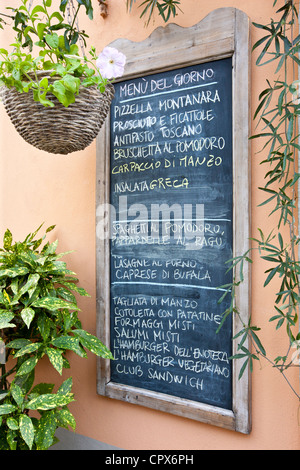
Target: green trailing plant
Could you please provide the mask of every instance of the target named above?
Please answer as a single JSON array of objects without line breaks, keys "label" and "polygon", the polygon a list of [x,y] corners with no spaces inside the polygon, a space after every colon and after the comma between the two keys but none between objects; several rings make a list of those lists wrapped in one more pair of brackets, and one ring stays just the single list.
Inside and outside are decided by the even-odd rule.
[{"label": "green trailing plant", "polygon": [[[77,20],[81,8],[84,8],[88,17],[93,20],[93,8],[91,0],[76,0],[76,9],[72,0],[60,0],[59,8],[54,11],[52,0],[37,0],[33,7],[32,0],[21,0],[21,6],[17,8],[8,7],[9,14],[0,12],[0,29],[8,25],[8,19],[13,22],[13,29],[16,33],[15,41],[11,45],[11,49],[0,48],[0,85],[15,89],[22,94],[32,91],[34,100],[39,102],[46,107],[53,107],[54,103],[49,94],[55,96],[63,106],[67,107],[76,100],[80,86],[97,86],[101,93],[105,91],[106,87],[116,77],[106,77],[97,64],[97,57],[95,46],[91,46],[87,56],[84,50],[88,36],[84,31],[79,29]],[[140,18],[148,16],[147,25],[156,9],[166,23],[171,16],[175,17],[179,9],[180,0],[146,0],[139,5],[144,8]],[[127,0],[127,9],[131,11],[133,4],[136,0]],[[73,14],[72,19],[70,13],[71,9]],[[55,77],[54,81],[48,78]]]},{"label": "green trailing plant", "polygon": [[[74,399],[72,391],[72,377],[67,378],[54,392],[54,384],[46,383],[35,383],[35,371],[40,361],[56,370],[61,376],[64,368],[70,368],[69,356],[72,352],[83,358],[87,358],[87,350],[100,357],[113,359],[110,352],[97,337],[84,330],[78,317],[79,311],[75,295],[88,296],[87,292],[77,285],[78,280],[75,273],[69,270],[61,259],[66,253],[56,254],[57,241],[44,243],[45,236],[36,238],[38,230],[30,234],[21,242],[14,242],[11,232],[7,230],[4,236],[3,247],[0,251],[0,362],[0,450],[46,450],[56,441],[55,432],[58,427],[75,428],[76,422],[68,406]],[[46,234],[52,230],[53,226],[46,229]]]},{"label": "green trailing plant", "polygon": [[[229,269],[233,271],[233,282],[227,286],[227,295],[231,295],[231,305],[223,315],[223,319],[232,314],[241,317],[234,301],[236,291],[243,280],[243,267],[245,263],[252,263],[252,252],[258,251],[260,258],[270,264],[267,269],[264,288],[274,282],[278,289],[275,297],[274,308],[269,317],[269,321],[274,327],[276,332],[286,332],[286,349],[271,359],[259,337],[261,328],[252,324],[251,318],[248,324],[241,323],[241,328],[235,338],[239,341],[237,354],[233,357],[243,361],[240,373],[241,378],[248,365],[252,371],[254,362],[263,359],[268,361],[274,368],[280,372],[298,398],[299,394],[293,387],[287,375],[288,369],[299,366],[300,336],[297,326],[300,300],[299,283],[300,265],[297,254],[300,239],[296,227],[297,186],[300,175],[297,165],[297,154],[300,149],[297,125],[300,113],[299,92],[299,81],[295,75],[297,68],[300,64],[299,56],[300,46],[300,36],[296,31],[297,11],[294,0],[288,0],[276,11],[277,17],[267,25],[254,23],[254,26],[262,31],[263,35],[253,46],[253,50],[261,49],[255,65],[260,66],[274,62],[276,78],[273,83],[267,82],[267,87],[259,94],[259,104],[253,116],[262,130],[250,138],[264,140],[262,150],[264,158],[261,162],[267,169],[265,175],[265,185],[259,189],[266,195],[265,200],[259,205],[265,208],[270,207],[268,214],[278,222],[268,235],[258,228],[258,237],[252,239],[252,246],[249,251],[228,261]],[[250,340],[251,348],[246,347],[246,339]],[[292,70],[293,77],[289,78]],[[277,4],[275,0],[273,6]]]},{"label": "green trailing plant", "polygon": [[[49,99],[49,94],[53,95],[66,107],[75,101],[80,86],[96,86],[103,93],[110,80],[104,78],[96,64],[97,56],[95,47],[91,47],[87,56],[79,43],[86,45],[87,34],[77,27],[77,19],[80,10],[83,6],[89,18],[93,19],[93,10],[91,0],[77,0],[77,7],[70,22],[66,20],[68,4],[73,0],[61,0],[58,11],[52,9],[52,0],[38,0],[31,10],[32,3],[27,0],[21,0],[21,6],[16,9],[8,8],[12,11],[10,17],[13,22],[13,29],[16,33],[16,38],[10,49],[0,48],[0,84],[10,88],[14,87],[20,93],[27,93],[32,89],[34,100],[41,102],[44,106],[54,107],[53,100]],[[48,77],[55,77],[54,81]],[[46,76],[40,74],[46,72]]]},{"label": "green trailing plant", "polygon": [[[166,23],[172,16],[174,17],[178,14],[178,10],[181,11],[180,6],[181,0],[161,0],[160,2],[156,0],[144,0],[139,4],[139,8],[143,8],[140,18],[147,17],[146,25],[148,25],[156,10],[163,19]],[[137,0],[126,0],[127,7],[128,11],[131,11],[134,4]]]},{"label": "green trailing plant", "polygon": [[[142,18],[148,16],[147,23],[148,25],[155,11],[156,10],[166,23],[172,16],[175,17],[180,9],[181,0],[162,0],[159,2],[156,0],[141,0],[139,3],[139,8],[144,7],[140,16]],[[26,15],[15,10],[16,14],[11,15],[1,12],[0,13],[0,29],[2,29],[7,23],[9,19],[16,19],[16,26],[20,26],[23,31],[27,26],[27,20]],[[78,4],[79,9],[81,5],[85,7],[87,14],[91,20],[94,14],[92,2],[91,0],[76,0]],[[65,26],[69,32],[66,32],[66,37],[68,41],[68,35],[73,41],[77,41],[78,30],[74,28],[75,22],[73,22],[73,25],[65,24]],[[136,0],[126,0],[127,9],[130,13]],[[60,0],[60,9],[64,11],[70,0]],[[86,36],[83,30],[78,34],[85,38]],[[99,4],[105,4],[105,0],[98,0]]]}]

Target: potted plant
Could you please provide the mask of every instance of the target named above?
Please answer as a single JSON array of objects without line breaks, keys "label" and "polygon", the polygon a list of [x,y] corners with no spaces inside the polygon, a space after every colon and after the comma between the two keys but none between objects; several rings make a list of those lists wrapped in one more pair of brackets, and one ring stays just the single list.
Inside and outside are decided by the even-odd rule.
[{"label": "potted plant", "polygon": [[[77,20],[80,9],[84,6],[87,14],[91,19],[93,12],[91,0],[77,0],[77,8],[74,7],[73,0],[61,0],[59,10],[54,10],[51,0],[37,0],[32,8],[32,0],[21,0],[21,7],[11,10],[16,38],[11,51],[0,47],[0,71],[1,97],[7,112],[20,135],[28,142],[38,148],[48,152],[65,154],[86,148],[97,135],[108,112],[113,94],[112,79],[122,75],[125,64],[125,56],[114,48],[105,48],[98,57],[94,46],[90,47],[88,57],[78,44],[86,44],[87,34],[78,28]],[[72,16],[72,21],[66,22],[66,16]]]},{"label": "potted plant", "polygon": [[[76,295],[88,296],[85,290],[77,285],[78,280],[75,274],[69,270],[61,258],[65,254],[56,254],[57,241],[52,243],[43,241],[45,237],[36,238],[38,230],[28,235],[23,242],[14,242],[11,232],[7,230],[4,236],[3,247],[0,251],[0,418],[0,450],[46,450],[56,441],[55,432],[58,427],[75,428],[75,418],[67,407],[74,399],[72,391],[72,377],[67,378],[55,392],[53,384],[45,383],[35,384],[35,369],[41,361],[48,363],[61,375],[64,368],[70,368],[68,357],[71,351],[83,358],[87,357],[86,349],[99,356],[112,359],[112,355],[105,345],[96,337],[84,330],[78,317],[79,310],[76,299]],[[54,226],[47,228],[46,233],[52,230]]]}]

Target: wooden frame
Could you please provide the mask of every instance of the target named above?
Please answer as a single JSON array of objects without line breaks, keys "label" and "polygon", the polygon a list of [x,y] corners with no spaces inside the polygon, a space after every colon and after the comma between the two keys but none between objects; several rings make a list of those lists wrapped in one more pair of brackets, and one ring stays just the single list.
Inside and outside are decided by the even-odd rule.
[{"label": "wooden frame", "polygon": [[[173,24],[158,28],[145,40],[139,43],[121,39],[110,44],[124,53],[127,57],[127,63],[123,80],[190,65],[231,57],[233,65],[233,191],[234,196],[233,215],[234,240],[233,245],[234,256],[244,253],[249,248],[250,226],[250,153],[249,141],[250,119],[250,92],[249,82],[250,58],[249,19],[242,11],[232,8],[222,8],[214,11],[193,27],[183,28]],[[110,364],[108,360],[98,359],[98,377],[97,390],[98,394],[163,411],[213,425],[247,434],[251,431],[250,388],[250,380],[249,373],[245,373],[239,381],[238,376],[241,364],[238,360],[233,360],[233,410],[228,410],[143,389],[110,382]],[[110,289],[109,266],[109,239],[101,240],[97,239],[96,253],[97,263],[97,330],[99,338],[109,347],[110,343]],[[97,139],[97,185],[96,206],[109,201],[109,188],[110,174],[109,162],[110,152],[109,143],[110,121],[109,116]],[[250,267],[245,265],[244,280],[237,292],[236,304],[246,324],[251,311],[250,298]],[[239,320],[233,318],[233,337],[240,327]],[[233,340],[233,354],[238,345]]]}]

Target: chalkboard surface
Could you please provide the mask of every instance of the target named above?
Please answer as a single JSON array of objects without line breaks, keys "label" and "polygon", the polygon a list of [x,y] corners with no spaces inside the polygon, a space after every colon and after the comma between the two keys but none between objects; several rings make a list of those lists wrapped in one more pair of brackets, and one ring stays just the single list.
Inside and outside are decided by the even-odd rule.
[{"label": "chalkboard surface", "polygon": [[111,364],[111,381],[163,393],[228,409],[232,409],[232,371],[230,357],[232,353],[232,335],[231,318],[226,321],[220,332],[216,334],[227,301],[217,304],[223,292],[219,287],[231,281],[225,262],[232,257],[233,241],[232,224],[233,202],[232,153],[232,62],[230,58],[137,78],[115,84],[115,97],[111,106],[110,143],[111,152],[110,171],[111,236],[110,245],[111,306],[110,347],[115,359]]}]

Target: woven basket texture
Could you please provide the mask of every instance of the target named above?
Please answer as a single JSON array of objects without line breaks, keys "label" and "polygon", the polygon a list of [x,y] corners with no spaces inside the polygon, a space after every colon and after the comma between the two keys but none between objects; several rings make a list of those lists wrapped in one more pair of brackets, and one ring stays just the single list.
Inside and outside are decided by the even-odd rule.
[{"label": "woven basket texture", "polygon": [[65,154],[85,149],[96,138],[105,119],[109,111],[110,105],[114,95],[114,89],[111,84],[106,87],[105,93],[101,93],[95,86],[87,87],[80,86],[80,90],[75,102],[65,107],[52,95],[48,93],[47,98],[52,101],[55,105],[54,107],[45,107],[39,102],[34,102],[32,92],[24,93],[19,93],[13,88],[2,87],[0,91],[1,99],[10,118],[17,131],[25,141],[37,148],[46,152],[56,154]]}]

